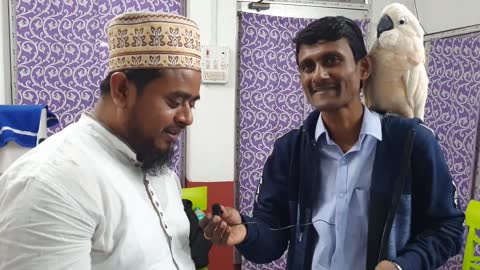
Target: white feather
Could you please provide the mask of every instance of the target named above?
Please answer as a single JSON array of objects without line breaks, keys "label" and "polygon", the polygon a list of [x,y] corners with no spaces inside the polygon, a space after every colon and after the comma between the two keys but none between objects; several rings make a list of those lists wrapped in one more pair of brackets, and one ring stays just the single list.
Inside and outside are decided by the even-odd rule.
[{"label": "white feather", "polygon": [[[389,16],[393,23],[393,29],[383,32],[370,51],[369,55],[373,63],[373,69],[365,87],[365,101],[367,106],[377,110],[399,114],[407,118],[417,117],[423,120],[426,100],[428,93],[428,80],[427,73],[424,66],[425,60],[425,50],[423,44],[423,37],[424,33],[416,17],[404,6],[398,3],[394,3],[384,8],[382,16]],[[402,25],[400,21],[404,22]]]}]

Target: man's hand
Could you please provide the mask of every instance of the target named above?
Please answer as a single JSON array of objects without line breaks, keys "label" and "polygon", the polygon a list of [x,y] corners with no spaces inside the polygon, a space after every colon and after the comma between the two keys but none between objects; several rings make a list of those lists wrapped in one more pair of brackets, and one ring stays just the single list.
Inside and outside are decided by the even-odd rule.
[{"label": "man's hand", "polygon": [[383,260],[376,266],[375,270],[397,270],[399,269],[393,262],[385,260]]},{"label": "man's hand", "polygon": [[234,208],[220,206],[223,212],[222,216],[213,216],[209,213],[200,221],[199,225],[204,232],[205,239],[211,240],[214,244],[221,245],[233,246],[241,243],[245,238],[247,233],[245,225],[241,224],[241,220],[240,213]]}]

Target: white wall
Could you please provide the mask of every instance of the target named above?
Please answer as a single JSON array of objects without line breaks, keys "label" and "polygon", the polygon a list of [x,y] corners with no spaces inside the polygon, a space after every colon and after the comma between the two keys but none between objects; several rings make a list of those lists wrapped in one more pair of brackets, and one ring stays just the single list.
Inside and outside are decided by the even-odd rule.
[{"label": "white wall", "polygon": [[452,30],[458,28],[467,27],[475,25],[480,25],[480,0],[475,0],[416,0],[417,5],[418,15],[426,33],[431,34],[444,31]]},{"label": "white wall", "polygon": [[194,124],[187,129],[186,174],[189,181],[233,181],[235,164],[235,96],[236,90],[237,54],[236,50],[237,42],[237,29],[236,0],[189,0],[187,4],[187,15],[198,23],[200,28],[202,45],[210,45],[227,46],[230,50],[230,63],[228,83],[224,85],[202,84],[200,95],[201,99],[197,103],[194,112]]},{"label": "white wall", "polygon": [[0,104],[12,104],[11,83],[10,60],[10,50],[9,13],[8,11],[9,7],[9,0],[1,0],[0,7],[0,72]]}]

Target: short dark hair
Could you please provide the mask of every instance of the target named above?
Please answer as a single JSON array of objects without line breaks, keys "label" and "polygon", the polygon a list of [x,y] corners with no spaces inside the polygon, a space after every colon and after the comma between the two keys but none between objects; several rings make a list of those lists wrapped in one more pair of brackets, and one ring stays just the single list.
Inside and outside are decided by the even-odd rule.
[{"label": "short dark hair", "polygon": [[366,56],[367,52],[361,30],[357,24],[351,19],[341,16],[328,16],[316,20],[307,25],[304,29],[297,33],[293,41],[296,46],[296,59],[298,64],[298,55],[301,44],[312,45],[321,40],[332,41],[336,41],[342,38],[346,38],[352,51],[355,62],[357,62]]},{"label": "short dark hair", "polygon": [[[146,85],[155,79],[163,76],[164,72],[159,69],[133,69],[129,70],[121,70],[131,82],[132,80],[137,89],[139,95],[141,95],[143,90]],[[100,92],[101,96],[107,96],[110,92],[110,78],[114,72],[110,72],[105,79],[101,81],[100,86]]]}]

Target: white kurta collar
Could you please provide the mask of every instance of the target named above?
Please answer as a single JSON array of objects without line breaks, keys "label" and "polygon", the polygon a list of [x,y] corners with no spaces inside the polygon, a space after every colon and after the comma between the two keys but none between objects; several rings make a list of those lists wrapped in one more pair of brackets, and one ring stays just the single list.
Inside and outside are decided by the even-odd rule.
[{"label": "white kurta collar", "polygon": [[84,112],[79,120],[79,124],[84,124],[90,126],[97,134],[101,136],[99,139],[103,140],[105,147],[110,148],[110,150],[117,152],[121,156],[128,162],[132,164],[136,167],[141,167],[142,163],[137,160],[137,155],[135,152],[124,140],[114,133],[114,131],[109,128],[97,119],[92,113],[88,112]]}]

